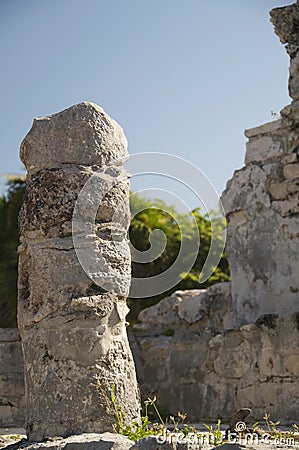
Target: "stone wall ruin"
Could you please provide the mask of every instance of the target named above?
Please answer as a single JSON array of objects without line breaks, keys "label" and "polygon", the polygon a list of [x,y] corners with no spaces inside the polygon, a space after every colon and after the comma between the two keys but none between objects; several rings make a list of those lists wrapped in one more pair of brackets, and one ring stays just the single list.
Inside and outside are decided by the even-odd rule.
[{"label": "stone wall ruin", "polygon": [[299,2],[293,5],[272,10],[271,15],[275,30],[290,56],[290,69],[289,92],[293,102],[281,111],[281,119],[244,132],[248,139],[246,147],[245,166],[234,174],[222,196],[222,201],[227,215],[228,225],[227,246],[226,250],[230,264],[232,280],[232,302],[237,326],[253,322],[263,314],[286,314],[299,311],[299,205],[298,197],[299,185],[299,52]]},{"label": "stone wall ruin", "polygon": [[175,415],[180,411],[187,414],[187,421],[194,423],[199,422],[214,422],[218,419],[227,424],[234,411],[243,408],[251,408],[250,421],[261,421],[266,412],[275,420],[279,420],[284,424],[297,423],[299,415],[299,313],[282,317],[278,315],[265,315],[253,323],[234,329],[230,320],[231,302],[230,283],[219,283],[204,291],[178,291],[154,306],[142,311],[139,316],[140,323],[134,326],[133,334],[130,338],[141,392],[144,399],[156,395],[159,405],[164,412]]}]

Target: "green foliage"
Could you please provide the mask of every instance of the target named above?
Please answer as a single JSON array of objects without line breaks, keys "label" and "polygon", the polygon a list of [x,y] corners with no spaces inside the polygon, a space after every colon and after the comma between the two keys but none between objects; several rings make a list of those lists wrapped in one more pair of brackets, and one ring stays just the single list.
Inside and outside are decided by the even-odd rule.
[{"label": "green foliage", "polygon": [[[166,428],[166,424],[164,422],[156,404],[156,398],[152,399],[148,398],[144,403],[145,407],[145,415],[141,417],[140,422],[135,421],[131,424],[127,426],[123,426],[119,427],[119,432],[127,437],[131,440],[135,442],[147,436],[154,435],[158,435],[163,434]],[[159,423],[152,423],[149,419],[149,408],[152,407],[154,411],[156,416],[158,417]]]},{"label": "green foliage", "polygon": [[[112,423],[112,428],[115,433],[123,434],[133,441],[136,441],[147,436],[161,434],[165,427],[164,423],[155,403],[156,399],[144,401],[145,409],[145,415],[141,417],[140,422],[134,421],[127,426],[125,423],[120,400],[116,398],[116,393],[115,384],[110,382],[107,380],[98,378],[93,385],[96,389],[99,395],[99,399],[102,404],[104,403],[109,416],[114,417],[114,423]],[[153,424],[149,419],[149,406],[152,406],[160,419],[160,424]]]},{"label": "green foliage", "polygon": [[17,219],[20,205],[23,197],[25,183],[23,179],[10,177],[7,182],[8,189],[6,195],[0,197],[0,306],[1,310],[0,323],[0,327],[16,327],[16,310],[17,288],[17,257],[18,235]]},{"label": "green foliage", "polygon": [[[139,312],[146,307],[154,305],[166,296],[177,290],[205,288],[216,283],[230,280],[229,264],[226,258],[223,254],[217,268],[213,267],[214,271],[211,277],[205,283],[200,283],[200,275],[210,249],[212,232],[210,218],[206,215],[202,215],[199,208],[193,210],[192,215],[179,214],[173,206],[166,205],[161,199],[148,200],[135,193],[131,195],[130,206],[133,218],[131,222],[129,233],[132,245],[139,251],[144,251],[150,249],[150,242],[149,237],[151,232],[156,229],[162,230],[166,237],[167,244],[163,253],[153,261],[148,263],[132,262],[132,275],[137,278],[141,277],[146,278],[159,274],[168,269],[175,261],[179,253],[183,234],[189,249],[188,256],[193,255],[197,257],[192,268],[188,273],[181,273],[179,283],[168,291],[150,298],[138,299],[127,299],[131,310],[127,319],[132,323],[136,323]],[[222,233],[225,227],[222,217],[212,210],[209,215],[213,217],[214,226],[213,232],[217,242],[222,242]],[[194,255],[194,243],[199,232],[200,246],[198,253]]]},{"label": "green foliage", "polygon": [[151,423],[148,418],[147,416],[145,417],[141,417],[141,419],[140,423],[133,421],[131,425],[124,427],[120,433],[126,436],[131,440],[135,442],[147,436],[154,435],[156,434],[155,430],[150,428]]},{"label": "green foliage", "polygon": [[[218,446],[222,444],[223,442],[223,434],[221,430],[221,421],[222,420],[218,419],[217,423],[213,428],[213,425],[211,425],[203,424],[203,425],[209,432],[210,437],[210,441],[213,442],[214,445]],[[211,438],[212,436],[212,440]]]}]

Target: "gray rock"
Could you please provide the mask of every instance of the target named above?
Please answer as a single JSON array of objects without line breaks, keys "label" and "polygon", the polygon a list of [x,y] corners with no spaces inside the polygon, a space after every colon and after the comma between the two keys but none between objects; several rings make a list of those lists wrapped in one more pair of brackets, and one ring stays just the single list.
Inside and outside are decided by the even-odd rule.
[{"label": "gray rock", "polygon": [[[139,418],[139,397],[134,366],[125,328],[125,317],[128,311],[125,299],[130,283],[130,257],[126,234],[129,223],[129,210],[128,199],[129,189],[128,176],[122,167],[127,154],[126,139],[120,127],[98,106],[90,103],[80,103],[58,114],[36,120],[21,146],[21,157],[28,170],[26,192],[19,218],[20,225],[18,321],[24,353],[27,414],[26,427],[29,440],[38,440],[57,435],[66,436],[76,433],[114,431],[120,407],[126,424]],[[112,405],[113,390],[116,398],[116,405]],[[82,203],[78,209],[78,197]],[[113,272],[113,281],[108,277]]]},{"label": "gray rock", "polygon": [[290,64],[289,93],[294,100],[299,100],[299,32],[298,28],[299,16],[299,6],[298,1],[292,5],[274,9],[270,12],[271,16],[271,21],[274,25],[276,34],[278,35],[282,44],[286,44],[286,49],[291,59]]},{"label": "gray rock", "polygon": [[157,450],[161,449],[170,450],[175,450],[176,448],[174,444],[172,443],[164,442],[164,439],[158,440],[160,439],[154,436],[149,436],[144,438],[143,438],[138,441],[132,446],[130,450]]},{"label": "gray rock", "polygon": [[66,164],[93,166],[94,165],[101,167],[128,157],[127,146],[127,141],[122,129],[114,120],[105,113],[103,109],[94,103],[82,102],[54,115],[36,118],[31,129],[22,142],[20,152],[21,159],[25,165],[28,172],[31,173],[44,168],[48,169],[61,167]]},{"label": "gray rock", "polygon": [[196,438],[194,438],[192,443],[191,437],[190,439],[186,438],[181,434],[177,435],[173,434],[167,437],[161,435],[160,437],[150,436],[142,439],[137,442],[130,450],[187,450],[197,450],[203,446],[197,442]]},{"label": "gray rock", "polygon": [[39,443],[30,442],[25,440],[7,447],[5,449],[16,450],[20,449],[37,450],[45,450],[43,449],[52,450],[128,450],[132,448],[133,442],[123,435],[106,432],[102,434],[90,433],[75,435],[65,438],[54,437],[45,442]]},{"label": "gray rock", "polygon": [[165,298],[155,305],[141,311],[138,318],[139,323],[133,327],[135,332],[143,331],[148,333],[153,332],[153,334],[161,334],[169,329],[176,330],[187,329],[191,324],[194,329],[210,328],[217,329],[230,328],[233,326],[230,312],[231,306],[230,282],[225,283],[219,283],[212,286],[207,289],[198,289],[181,291],[181,290],[175,292],[170,296]]}]

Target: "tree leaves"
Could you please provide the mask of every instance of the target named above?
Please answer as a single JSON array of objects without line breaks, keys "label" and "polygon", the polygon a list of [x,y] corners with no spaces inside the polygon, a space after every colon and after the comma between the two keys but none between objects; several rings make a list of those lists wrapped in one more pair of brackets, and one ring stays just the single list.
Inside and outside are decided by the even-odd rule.
[{"label": "tree leaves", "polygon": [[22,200],[25,186],[24,180],[20,178],[9,178],[7,183],[8,187],[6,195],[0,197],[0,312],[0,327],[16,327],[17,284],[17,269],[18,259],[17,255],[18,237],[18,228],[17,224],[19,208]]}]

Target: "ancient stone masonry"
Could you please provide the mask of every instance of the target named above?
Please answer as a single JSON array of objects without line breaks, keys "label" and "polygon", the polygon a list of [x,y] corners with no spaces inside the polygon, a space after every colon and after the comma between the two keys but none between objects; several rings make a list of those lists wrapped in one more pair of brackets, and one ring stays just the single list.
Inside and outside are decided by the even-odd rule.
[{"label": "ancient stone masonry", "polygon": [[192,422],[213,421],[220,419],[225,423],[229,420],[233,412],[241,408],[251,408],[250,421],[261,421],[266,411],[275,420],[280,420],[284,425],[298,422],[299,406],[299,314],[292,314],[284,318],[277,315],[267,315],[258,319],[256,323],[245,325],[237,329],[232,329],[229,312],[231,307],[230,300],[229,283],[220,283],[204,291],[178,291],[158,304],[143,311],[139,314],[140,323],[134,326],[130,339],[135,361],[141,393],[144,399],[155,394],[162,409],[174,415],[179,411],[187,412],[187,420]]},{"label": "ancient stone masonry", "polygon": [[24,379],[23,358],[19,334],[17,329],[8,329],[0,329],[0,427],[5,426],[23,426],[24,420]]},{"label": "ancient stone masonry", "polygon": [[245,167],[237,171],[228,183],[222,198],[228,221],[227,253],[231,268],[232,284],[232,304],[237,326],[253,322],[262,315],[271,313],[286,314],[299,311],[299,205],[298,201],[299,181],[299,27],[299,2],[291,6],[274,9],[271,14],[275,29],[282,42],[287,43],[287,50],[291,58],[289,90],[293,100],[292,104],[281,111],[281,119],[246,131],[248,139],[245,161]]},{"label": "ancient stone masonry", "polygon": [[[121,178],[104,197],[102,203],[95,204],[94,198],[98,201],[96,188],[103,185],[108,177],[117,180],[127,155],[127,142],[122,130],[100,107],[91,103],[81,103],[57,114],[36,119],[21,146],[21,158],[28,171],[26,192],[19,219],[20,226],[18,324],[22,341],[25,365],[26,427],[29,440],[40,440],[47,436],[61,435],[65,436],[86,432],[99,432],[112,430],[115,422],[115,412],[109,403],[111,390],[115,388],[115,395],[127,423],[139,417],[139,399],[134,366],[125,328],[125,317],[128,311],[125,295],[129,288],[130,272],[130,260],[126,234],[129,216],[128,194],[129,186],[127,176]],[[97,254],[98,273],[93,273],[93,282],[82,268],[74,248],[75,236],[88,253],[92,261]],[[94,175],[99,182],[91,186],[84,199],[83,209],[78,211],[76,227],[72,222],[75,204],[81,190]],[[105,288],[109,285],[109,280],[101,280],[102,275],[99,254],[100,249],[105,260],[105,267],[113,267],[116,288],[114,292]],[[90,222],[88,237],[84,228],[85,222]],[[113,233],[117,235],[118,247],[113,244]],[[99,390],[93,385],[98,382]]]}]

